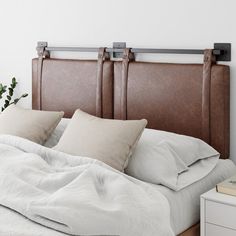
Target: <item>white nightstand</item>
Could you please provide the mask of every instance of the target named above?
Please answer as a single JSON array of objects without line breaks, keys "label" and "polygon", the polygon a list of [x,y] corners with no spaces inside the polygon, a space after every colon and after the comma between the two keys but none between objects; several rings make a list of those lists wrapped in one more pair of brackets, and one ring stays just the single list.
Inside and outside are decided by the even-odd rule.
[{"label": "white nightstand", "polygon": [[215,188],[201,195],[201,236],[236,236],[236,197],[216,192]]}]

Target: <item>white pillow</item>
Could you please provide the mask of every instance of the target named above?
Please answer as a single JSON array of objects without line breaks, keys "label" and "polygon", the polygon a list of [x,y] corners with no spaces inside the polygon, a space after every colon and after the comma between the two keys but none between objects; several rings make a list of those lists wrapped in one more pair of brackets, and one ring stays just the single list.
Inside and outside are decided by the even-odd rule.
[{"label": "white pillow", "polygon": [[54,130],[50,136],[44,144],[45,147],[51,148],[57,145],[60,139],[64,132],[70,121],[70,119],[66,118],[62,118],[60,122]]},{"label": "white pillow", "polygon": [[133,154],[129,161],[128,165],[125,171],[127,174],[144,181],[156,184],[162,184],[171,188],[175,188],[179,174],[180,174],[188,170],[190,166],[199,160],[214,157],[219,158],[220,154],[214,149],[200,139],[168,132],[149,129],[145,129]]}]

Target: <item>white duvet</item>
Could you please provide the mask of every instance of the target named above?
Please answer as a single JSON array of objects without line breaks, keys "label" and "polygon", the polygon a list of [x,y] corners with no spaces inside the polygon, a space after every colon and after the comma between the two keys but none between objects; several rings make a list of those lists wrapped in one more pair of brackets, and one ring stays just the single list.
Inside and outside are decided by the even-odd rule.
[{"label": "white duvet", "polygon": [[167,199],[157,190],[153,188],[149,185],[121,173],[100,162],[89,158],[72,156],[52,150],[23,139],[11,136],[4,135],[0,137],[0,205],[13,209],[31,220],[61,232],[74,235],[110,235],[133,236],[165,236],[174,235],[170,225],[170,211]]}]

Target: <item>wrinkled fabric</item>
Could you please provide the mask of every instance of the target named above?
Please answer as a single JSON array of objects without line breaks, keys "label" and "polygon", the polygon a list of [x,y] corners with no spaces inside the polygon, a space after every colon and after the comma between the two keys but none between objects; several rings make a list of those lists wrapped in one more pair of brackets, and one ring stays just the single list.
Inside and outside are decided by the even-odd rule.
[{"label": "wrinkled fabric", "polygon": [[0,138],[0,204],[16,211],[33,221],[50,228],[65,233],[75,235],[110,235],[133,236],[170,236],[174,235],[170,225],[170,211],[168,201],[160,192],[149,185],[119,172],[99,161],[85,157],[73,156],[47,148],[24,139],[12,136],[2,135]]}]

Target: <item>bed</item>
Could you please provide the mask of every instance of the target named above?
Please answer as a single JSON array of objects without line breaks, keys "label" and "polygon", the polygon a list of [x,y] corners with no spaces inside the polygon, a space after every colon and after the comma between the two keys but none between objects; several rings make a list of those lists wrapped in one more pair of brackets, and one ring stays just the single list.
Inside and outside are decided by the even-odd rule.
[{"label": "bed", "polygon": [[[129,49],[124,49],[124,56],[122,61],[113,61],[104,56],[104,49],[99,51],[98,60],[75,60],[50,58],[49,53],[43,47],[38,49],[39,57],[32,60],[33,77],[32,81],[33,95],[33,109],[51,111],[65,111],[65,117],[70,118],[78,107],[88,113],[102,118],[132,120],[145,118],[148,122],[148,128],[167,131],[190,136],[202,139],[208,143],[220,153],[222,159],[228,159],[229,153],[229,67],[224,65],[217,65],[212,58],[212,50],[207,50],[204,59],[204,64],[177,64],[140,62],[134,61]],[[221,160],[209,175],[184,189],[176,192],[163,186],[150,184],[153,188],[157,188],[168,200],[171,211],[171,223],[176,235],[186,236],[199,235],[199,196],[204,192],[212,188],[217,183],[233,174],[235,170],[234,164],[229,160]],[[5,233],[9,234],[8,229],[12,227],[14,234],[20,231],[19,235],[51,235],[65,235],[51,230],[30,221],[17,213],[1,207],[0,214],[5,217],[0,217],[0,225],[4,225]],[[9,218],[13,219],[18,224],[12,224]]]},{"label": "bed", "polygon": [[[97,109],[96,105],[102,109],[101,113],[103,118],[126,119],[137,119],[145,117],[148,121],[148,128],[164,130],[174,132],[204,139],[208,143],[221,153],[221,158],[227,159],[229,155],[229,67],[224,65],[216,65],[210,58],[207,66],[207,55],[204,56],[205,64],[174,64],[158,63],[136,62],[131,60],[120,62],[104,61],[103,70],[102,88],[100,92],[101,100],[96,95],[97,65],[97,61],[62,60],[45,58],[42,67],[38,67],[38,59],[33,59],[33,106],[35,109],[58,110],[62,110],[66,112],[66,117],[70,117],[78,106],[91,114],[96,115]],[[194,235],[195,230],[199,234],[198,226],[194,226],[183,235]],[[57,97],[57,91],[62,91],[61,97]],[[125,76],[125,69],[128,64],[129,69]],[[201,193],[215,185],[214,184],[200,192]],[[205,70],[205,78],[203,75],[203,70]],[[41,75],[38,70],[42,70]],[[60,89],[63,85],[63,91]],[[87,78],[85,83],[84,77]],[[52,100],[51,97],[57,98]],[[50,92],[51,96],[47,96]],[[67,91],[70,91],[69,96]]]}]

